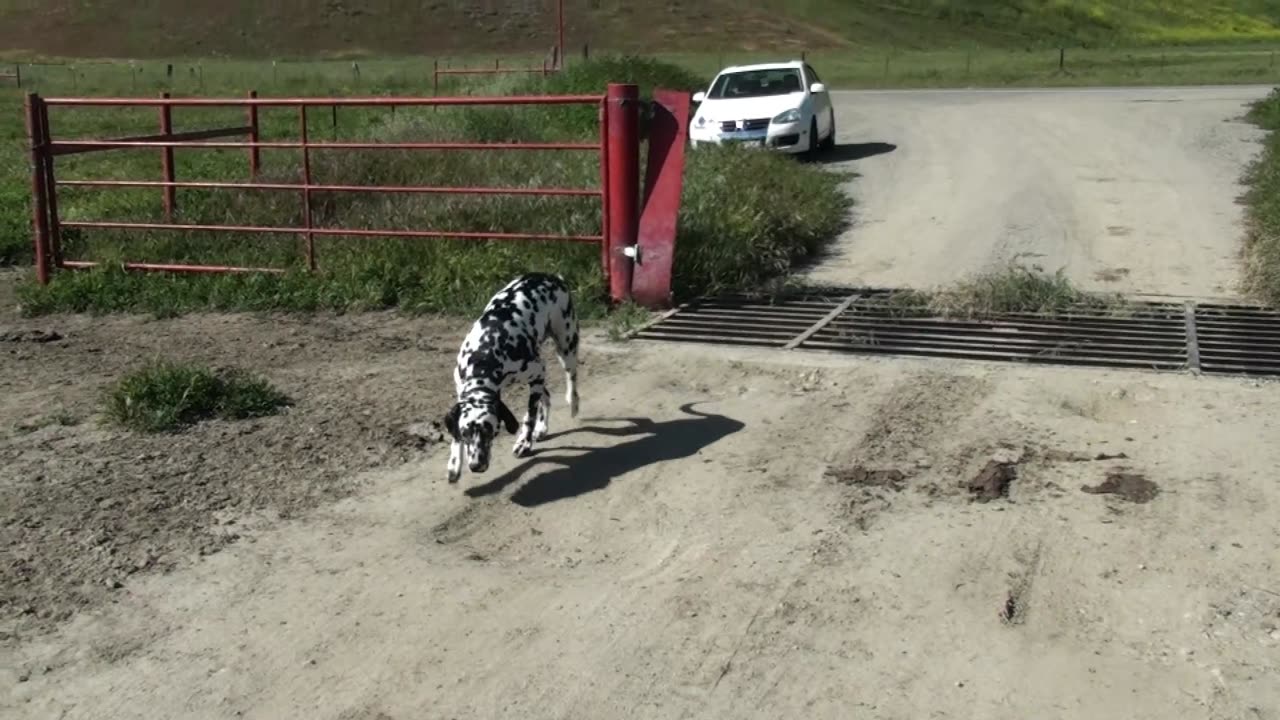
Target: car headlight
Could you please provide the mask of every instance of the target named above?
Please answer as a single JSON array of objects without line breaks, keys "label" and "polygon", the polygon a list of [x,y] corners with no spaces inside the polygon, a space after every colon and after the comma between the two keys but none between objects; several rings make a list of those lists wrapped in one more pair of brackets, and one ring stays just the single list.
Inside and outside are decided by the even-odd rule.
[{"label": "car headlight", "polygon": [[800,110],[796,109],[791,109],[779,114],[772,119],[772,123],[777,124],[787,124],[799,122],[801,118]]}]

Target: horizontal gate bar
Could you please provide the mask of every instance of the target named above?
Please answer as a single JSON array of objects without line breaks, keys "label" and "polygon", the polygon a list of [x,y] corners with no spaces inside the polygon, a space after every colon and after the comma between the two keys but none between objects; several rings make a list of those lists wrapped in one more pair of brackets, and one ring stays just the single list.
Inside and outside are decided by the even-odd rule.
[{"label": "horizontal gate bar", "polygon": [[598,104],[604,101],[604,95],[580,95],[540,96],[471,96],[449,97],[333,97],[329,98],[307,97],[211,98],[135,98],[79,97],[43,98],[45,105],[72,107],[80,106],[145,107],[243,107],[247,106],[268,107],[368,107],[391,106],[400,107],[433,106],[566,105]]},{"label": "horizontal gate bar", "polygon": [[375,186],[357,185],[282,183],[251,183],[184,181],[85,180],[58,180],[57,185],[66,187],[141,188],[168,187],[194,189],[229,189],[285,191],[343,192],[500,195],[565,196],[600,197],[603,191],[597,189],[559,188],[520,188],[417,186]]},{"label": "horizontal gate bar", "polygon": [[454,232],[436,231],[319,228],[250,226],[189,224],[77,221],[63,221],[60,226],[67,228],[85,228],[160,231],[165,230],[184,231],[231,232],[280,234],[367,237],[399,237],[422,238],[555,241],[597,243],[604,241],[601,235],[562,235],[531,233],[487,232],[465,231]]}]

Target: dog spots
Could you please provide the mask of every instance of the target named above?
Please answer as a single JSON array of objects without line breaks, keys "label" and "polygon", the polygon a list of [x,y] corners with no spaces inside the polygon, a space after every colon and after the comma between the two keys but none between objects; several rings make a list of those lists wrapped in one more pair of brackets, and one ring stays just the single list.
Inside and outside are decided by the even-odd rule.
[{"label": "dog spots", "polygon": [[[520,423],[501,399],[501,392],[513,383],[526,382],[532,387],[545,386],[545,367],[538,352],[548,335],[555,341],[557,353],[568,376],[570,409],[576,412],[576,383],[578,329],[568,284],[559,276],[541,273],[530,273],[516,278],[495,294],[462,343],[454,373],[458,404],[451,414],[461,432],[455,436],[451,456],[465,454],[471,458],[469,465],[475,473],[487,470],[492,440],[502,427],[512,434],[520,434],[515,452],[528,451],[529,439],[534,433],[535,418],[526,414],[523,432]],[[459,464],[451,459],[450,482],[455,481],[453,466]],[[542,416],[540,425],[545,433],[546,419]]]}]

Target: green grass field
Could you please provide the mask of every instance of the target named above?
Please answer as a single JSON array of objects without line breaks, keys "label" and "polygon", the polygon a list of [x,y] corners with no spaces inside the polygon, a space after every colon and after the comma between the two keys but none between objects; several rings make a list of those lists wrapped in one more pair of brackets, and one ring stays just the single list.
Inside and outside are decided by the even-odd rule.
[{"label": "green grass field", "polygon": [[[285,276],[172,277],[105,271],[60,273],[46,289],[28,283],[21,292],[26,311],[145,311],[165,315],[200,309],[285,310],[400,308],[416,312],[474,312],[515,273],[534,269],[562,273],[572,281],[588,315],[602,311],[604,290],[597,245],[453,240],[317,237],[318,274],[305,273],[301,239],[290,235],[139,233],[70,229],[63,234],[66,256],[117,265],[122,259],[286,268]],[[681,296],[733,287],[750,287],[778,275],[835,235],[845,223],[849,201],[839,190],[841,177],[775,154],[725,149],[691,154],[687,166],[674,285]],[[590,235],[599,233],[599,203],[591,198],[558,198],[343,194],[315,192],[312,223],[318,228],[414,229]],[[312,172],[316,183],[460,186],[593,188],[601,171],[593,153],[313,151]],[[373,141],[420,140],[490,142],[581,141],[598,137],[595,107],[574,108],[343,109],[336,119],[328,112],[311,113],[308,125],[311,138]],[[179,189],[177,221],[196,224],[302,226],[298,193]],[[557,77],[500,81],[485,93],[599,93],[608,79],[688,90],[704,81],[676,66],[632,59],[584,63]],[[158,189],[63,189],[59,214],[65,220],[161,221],[162,206]],[[155,132],[155,109],[74,109],[54,109],[51,123],[57,137],[118,137]],[[124,149],[59,159],[58,178],[158,179],[158,151]],[[3,202],[13,210],[6,255],[22,263],[30,258],[21,138],[11,132],[4,171],[10,179]],[[244,181],[249,161],[244,150],[177,150],[175,175],[183,180]],[[182,108],[174,111],[174,128],[183,130],[243,124],[243,111]],[[297,183],[301,162],[296,150],[263,150],[263,180]],[[263,140],[296,138],[297,110],[262,110]],[[296,92],[319,91],[303,82]],[[354,88],[326,88],[328,92],[350,92]]]},{"label": "green grass field", "polygon": [[[1022,50],[976,47],[929,51],[886,48],[824,49],[804,53],[828,84],[840,89],[911,87],[969,87],[1224,84],[1280,82],[1280,44],[1273,45],[1153,46],[1134,48],[1049,48]],[[369,58],[353,61],[192,60],[104,61],[59,60],[22,66],[25,89],[48,95],[138,95],[169,91],[186,95],[225,94],[240,95],[252,88],[266,95],[433,94],[432,70],[438,63],[441,68],[491,68],[495,59],[508,68],[541,68],[541,58],[530,55]],[[799,58],[798,50],[712,50],[661,53],[653,57],[682,66],[706,79],[726,65]],[[482,81],[452,81],[443,77],[441,92],[477,93],[491,86]],[[15,88],[0,89],[0,97],[18,99]]]},{"label": "green grass field", "polygon": [[[570,46],[658,48],[660,63],[583,62],[575,52],[564,76],[444,82],[442,94],[600,92],[605,82],[635,79],[693,90],[723,66],[806,55],[834,88],[1280,83],[1280,0],[1235,2],[898,0],[871,2],[796,0],[701,0],[674,5],[653,0],[568,0]],[[180,19],[126,11],[121,0],[20,0],[0,8],[0,55],[20,63],[24,87],[0,89],[12,120],[0,125],[0,264],[29,264],[31,256],[25,139],[18,111],[24,90],[48,95],[242,95],[252,88],[264,95],[432,94],[432,67],[542,66],[552,37],[547,3],[509,3],[493,15],[466,1],[430,11],[373,3],[358,12],[305,0],[285,8],[282,3],[189,3]],[[293,237],[134,235],[68,232],[67,249],[82,258],[160,260],[284,266],[292,271],[282,278],[166,278],[106,272],[67,274],[49,289],[23,291],[28,311],[139,309],[165,314],[200,308],[353,308],[399,306],[418,311],[471,311],[504,276],[531,267],[565,272],[587,297],[600,298],[602,287],[592,248],[450,241],[318,239],[320,275],[297,272],[301,249]],[[839,231],[848,207],[836,177],[783,158],[700,152],[691,158],[682,215],[677,287],[686,294],[730,287],[747,288],[777,276]],[[317,224],[497,231],[595,233],[599,211],[584,200],[318,196]],[[433,156],[429,163],[397,152],[348,157],[320,153],[314,161],[319,182],[498,185],[510,183],[591,187],[599,172],[589,157],[564,155],[537,161],[505,155]],[[308,129],[313,137],[359,139],[547,140],[586,137],[592,119],[572,112],[486,110],[401,111],[314,112]],[[286,224],[301,222],[296,196],[184,190],[179,192],[180,219],[192,222]],[[158,190],[67,190],[61,210],[64,219],[159,219]],[[53,126],[57,135],[104,137],[155,132],[155,111],[57,111]],[[59,160],[59,177],[158,178],[156,154],[119,151]],[[248,175],[242,151],[179,151],[177,171],[181,179],[236,180]],[[234,111],[178,111],[177,130],[240,123]],[[289,152],[266,152],[266,177],[289,181],[297,176],[299,159]],[[760,216],[757,209],[792,193],[811,203],[804,214]],[[297,118],[277,112],[262,116],[268,137],[292,137]],[[724,193],[720,178],[735,172],[749,192]]]}]

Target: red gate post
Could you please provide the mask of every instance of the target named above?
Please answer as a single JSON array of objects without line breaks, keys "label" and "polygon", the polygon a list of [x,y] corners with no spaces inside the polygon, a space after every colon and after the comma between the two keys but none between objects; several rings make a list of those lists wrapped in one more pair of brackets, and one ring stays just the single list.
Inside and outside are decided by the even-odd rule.
[{"label": "red gate post", "polygon": [[655,88],[653,92],[653,114],[649,130],[647,176],[644,191],[644,200],[638,227],[637,248],[632,283],[632,291],[635,302],[650,309],[660,309],[670,305],[672,298],[672,280],[678,220],[682,194],[690,103],[690,93]]},{"label": "red gate post", "polygon": [[607,129],[606,157],[608,179],[606,204],[608,211],[608,232],[607,239],[610,297],[615,302],[629,301],[633,269],[632,257],[634,253],[638,234],[639,174],[639,93],[637,84],[608,84],[605,101]]},{"label": "red gate post", "polygon": [[[166,146],[161,148],[161,154],[163,181],[168,184],[163,187],[163,198],[165,218],[167,222],[172,222],[174,210],[176,203],[176,189],[173,184],[175,180],[174,169],[174,148]],[[160,132],[167,142],[173,131],[172,124],[172,108],[168,103],[162,103],[159,109],[159,118]],[[165,100],[170,99],[170,93],[165,92],[160,95]]]},{"label": "red gate post", "polygon": [[[249,150],[249,167],[251,180],[257,180],[260,168],[260,149],[256,144],[260,142],[259,111],[257,104],[250,103],[247,107],[248,132],[249,141],[254,144]],[[251,101],[257,98],[257,90],[248,91],[248,97]]]},{"label": "red gate post", "polygon": [[302,158],[302,176],[303,186],[302,191],[305,250],[308,271],[316,271],[316,266],[314,233],[312,233],[312,217],[311,194],[312,176],[311,171],[307,105],[299,105],[300,139]]},{"label": "red gate post", "polygon": [[[54,158],[51,151],[45,151],[43,155],[43,171],[46,188],[48,247],[47,257],[52,269],[59,269],[63,267],[63,256],[61,242],[61,228],[57,194],[57,184],[55,179]],[[42,103],[40,117],[40,136],[46,144],[51,144],[53,136],[50,127],[47,106]]]},{"label": "red gate post", "polygon": [[42,286],[49,282],[48,236],[47,215],[47,185],[45,175],[44,155],[47,150],[45,137],[42,132],[44,125],[42,117],[47,110],[39,96],[34,93],[28,93],[25,99],[26,124],[30,154],[31,177],[32,187],[33,235],[37,280]]},{"label": "red gate post", "polygon": [[556,65],[557,69],[563,69],[565,46],[565,25],[564,0],[557,0],[557,44]]}]

